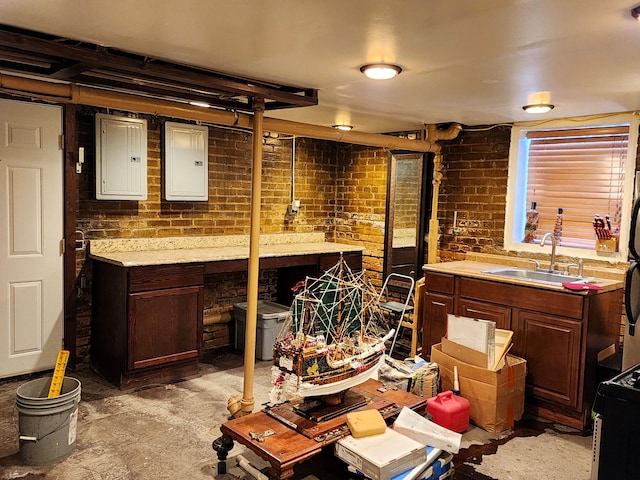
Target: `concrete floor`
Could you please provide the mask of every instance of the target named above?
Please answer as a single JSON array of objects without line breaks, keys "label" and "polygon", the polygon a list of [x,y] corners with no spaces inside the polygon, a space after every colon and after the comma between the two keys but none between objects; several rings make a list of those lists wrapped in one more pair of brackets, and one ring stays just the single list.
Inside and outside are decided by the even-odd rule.
[{"label": "concrete floor", "polygon": [[[78,408],[77,445],[69,457],[56,464],[36,467],[23,465],[19,452],[16,401],[16,389],[32,377],[0,381],[0,479],[120,480],[137,479],[166,479],[179,480],[211,479],[228,480],[253,478],[236,465],[235,458],[241,454],[262,470],[267,464],[242,446],[236,445],[229,454],[227,474],[216,473],[217,457],[211,446],[212,441],[220,436],[219,426],[227,420],[227,401],[231,395],[243,393],[243,357],[236,352],[222,350],[203,357],[200,375],[174,384],[151,386],[123,393],[89,371],[68,372],[82,382],[81,400]],[[539,479],[586,480],[590,479],[591,438],[576,431],[546,422],[525,418],[515,428],[500,435],[491,435],[473,426],[463,436],[463,448],[454,460],[457,480],[520,480]],[[349,479],[353,477],[342,462],[326,451],[296,468],[294,479],[310,480]],[[256,411],[268,400],[271,362],[257,362],[254,389]]]}]

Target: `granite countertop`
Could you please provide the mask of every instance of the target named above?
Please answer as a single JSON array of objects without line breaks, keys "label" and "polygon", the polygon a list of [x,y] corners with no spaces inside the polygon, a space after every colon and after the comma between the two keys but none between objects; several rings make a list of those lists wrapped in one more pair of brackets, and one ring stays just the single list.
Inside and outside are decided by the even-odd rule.
[{"label": "granite countertop", "polygon": [[[215,237],[175,237],[140,239],[123,239],[91,240],[89,244],[89,258],[127,267],[189,263],[201,263],[232,260],[249,259],[249,235],[232,235]],[[260,236],[259,258],[266,258],[333,253],[342,253],[363,251],[364,247],[324,241],[324,234],[310,233],[312,234],[268,234]]]},{"label": "granite countertop", "polygon": [[585,267],[583,276],[595,279],[590,284],[601,286],[602,290],[582,290],[578,291],[570,290],[560,285],[541,283],[520,279],[501,276],[483,272],[487,270],[493,270],[503,267],[513,267],[533,269],[534,265],[526,259],[499,255],[479,254],[468,254],[466,259],[461,261],[445,262],[423,265],[423,271],[436,272],[469,277],[505,283],[585,295],[589,292],[599,293],[624,288],[624,276],[625,270],[620,268],[591,268]]}]

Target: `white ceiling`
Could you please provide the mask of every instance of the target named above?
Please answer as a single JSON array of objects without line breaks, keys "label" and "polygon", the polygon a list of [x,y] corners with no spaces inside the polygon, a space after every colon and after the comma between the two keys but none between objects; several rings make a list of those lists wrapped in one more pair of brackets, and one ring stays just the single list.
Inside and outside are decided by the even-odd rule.
[{"label": "white ceiling", "polygon": [[[318,89],[319,105],[271,112],[266,115],[320,125],[347,123],[364,132],[384,132],[419,129],[423,123],[458,122],[468,125],[491,124],[640,110],[640,24],[631,17],[630,10],[638,4],[629,0],[169,0],[0,0],[0,23],[89,42],[152,57],[260,80]],[[391,61],[403,66],[404,72],[393,80],[377,81],[366,79],[358,70],[362,64],[381,61]],[[548,90],[556,107],[551,113],[535,117],[521,110],[533,93]]]}]

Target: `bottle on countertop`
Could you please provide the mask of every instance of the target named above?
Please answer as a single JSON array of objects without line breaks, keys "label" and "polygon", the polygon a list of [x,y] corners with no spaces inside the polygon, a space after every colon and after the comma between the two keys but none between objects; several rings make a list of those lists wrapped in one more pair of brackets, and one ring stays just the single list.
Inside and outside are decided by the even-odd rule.
[{"label": "bottle on countertop", "polygon": [[558,212],[556,216],[556,219],[554,227],[553,235],[555,239],[557,245],[559,245],[561,241],[563,224],[563,210],[562,208],[558,208]]},{"label": "bottle on countertop", "polygon": [[526,215],[526,219],[524,236],[523,243],[531,243],[534,241],[537,231],[539,219],[539,214],[536,208],[536,202],[531,202],[531,209],[527,211]]}]

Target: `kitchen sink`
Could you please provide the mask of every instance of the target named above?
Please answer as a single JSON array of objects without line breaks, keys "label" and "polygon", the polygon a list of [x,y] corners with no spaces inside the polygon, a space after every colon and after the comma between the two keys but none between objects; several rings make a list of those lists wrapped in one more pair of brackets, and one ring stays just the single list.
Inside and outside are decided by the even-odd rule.
[{"label": "kitchen sink", "polygon": [[481,273],[483,273],[501,276],[516,279],[529,281],[537,283],[560,285],[564,282],[579,283],[589,283],[595,280],[590,277],[584,277],[556,272],[551,272],[518,268],[510,267],[502,268],[490,270],[486,270]]}]

